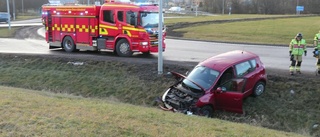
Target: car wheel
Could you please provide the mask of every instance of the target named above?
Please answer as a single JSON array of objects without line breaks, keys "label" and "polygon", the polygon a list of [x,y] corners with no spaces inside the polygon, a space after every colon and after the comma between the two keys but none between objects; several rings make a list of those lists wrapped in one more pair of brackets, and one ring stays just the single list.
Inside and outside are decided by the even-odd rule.
[{"label": "car wheel", "polygon": [[259,96],[265,91],[265,83],[261,81],[260,81],[256,83],[253,90],[253,96],[256,96],[254,97]]},{"label": "car wheel", "polygon": [[63,41],[63,47],[66,52],[72,52],[76,51],[76,46],[73,41],[71,37],[70,36],[66,36]]},{"label": "car wheel", "polygon": [[130,46],[127,40],[126,39],[122,39],[118,41],[116,45],[116,51],[118,55],[124,57],[128,57],[132,55],[132,50],[131,52]]},{"label": "car wheel", "polygon": [[207,106],[202,107],[199,111],[199,114],[200,116],[209,117],[209,118],[213,117],[213,112],[214,112],[212,107],[207,105]]}]

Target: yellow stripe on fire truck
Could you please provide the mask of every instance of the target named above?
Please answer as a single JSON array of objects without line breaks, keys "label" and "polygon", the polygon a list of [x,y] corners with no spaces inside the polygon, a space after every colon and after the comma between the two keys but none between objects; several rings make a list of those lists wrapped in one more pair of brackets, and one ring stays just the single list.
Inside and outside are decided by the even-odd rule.
[{"label": "yellow stripe on fire truck", "polygon": [[132,36],[130,31],[128,30],[123,30],[123,34],[127,34],[130,38]]},{"label": "yellow stripe on fire truck", "polygon": [[82,31],[87,32],[89,32],[89,28],[87,27],[85,26],[87,25],[81,25],[81,28],[80,25],[76,25],[76,30],[77,28],[79,32],[84,32]]},{"label": "yellow stripe on fire truck", "polygon": [[110,5],[104,4],[103,6],[107,7],[111,7],[124,8],[140,8],[137,6],[123,5],[119,6],[121,5]]},{"label": "yellow stripe on fire truck", "polygon": [[104,35],[108,35],[108,32],[106,28],[100,28],[99,33],[100,34]]},{"label": "yellow stripe on fire truck", "polygon": [[118,30],[118,28],[114,26],[102,25],[100,23],[99,28],[100,26],[99,33],[100,34],[105,35],[109,35],[108,34],[107,28],[108,29]]},{"label": "yellow stripe on fire truck", "polygon": [[60,31],[60,26],[59,28],[58,24],[54,24],[54,27],[52,28],[53,32],[56,28],[57,31]]},{"label": "yellow stripe on fire truck", "polygon": [[99,27],[102,28],[106,28],[111,29],[118,30],[118,28],[114,26],[102,25],[100,23]]},{"label": "yellow stripe on fire truck", "polygon": [[[70,32],[74,32],[75,30],[74,25],[70,25],[70,28],[68,24],[63,24],[65,25],[61,24],[61,27],[60,25],[62,31]],[[56,28],[59,29],[60,29],[60,28]]]},{"label": "yellow stripe on fire truck", "polygon": [[[59,24],[54,24],[54,27],[52,27],[53,32],[55,30],[60,31],[61,28],[61,31],[68,32],[75,32],[75,30],[78,30],[80,32],[87,32],[87,33],[89,32],[89,28],[85,25],[76,25],[76,28],[73,24],[69,26],[69,24],[61,24],[59,28],[58,25]],[[98,31],[98,26],[90,26],[91,33],[95,33],[96,31],[97,29]]]},{"label": "yellow stripe on fire truck", "polygon": [[68,32],[74,32],[75,30],[74,25],[70,25],[69,29],[68,27]]},{"label": "yellow stripe on fire truck", "polygon": [[135,31],[146,32],[146,30],[144,29],[142,29],[130,27],[123,26],[123,29],[128,30]]},{"label": "yellow stripe on fire truck", "polygon": [[95,33],[98,28],[98,26],[90,26],[91,33]]}]

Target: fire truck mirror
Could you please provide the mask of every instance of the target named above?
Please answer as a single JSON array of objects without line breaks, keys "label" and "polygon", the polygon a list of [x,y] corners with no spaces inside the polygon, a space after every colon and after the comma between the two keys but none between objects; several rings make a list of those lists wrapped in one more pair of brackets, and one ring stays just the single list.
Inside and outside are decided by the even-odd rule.
[{"label": "fire truck mirror", "polygon": [[141,13],[142,18],[143,17],[146,17],[147,15],[147,13],[143,12],[145,13]]},{"label": "fire truck mirror", "polygon": [[130,18],[130,25],[132,25],[136,27],[137,26],[136,23],[136,18],[134,13],[131,13]]}]

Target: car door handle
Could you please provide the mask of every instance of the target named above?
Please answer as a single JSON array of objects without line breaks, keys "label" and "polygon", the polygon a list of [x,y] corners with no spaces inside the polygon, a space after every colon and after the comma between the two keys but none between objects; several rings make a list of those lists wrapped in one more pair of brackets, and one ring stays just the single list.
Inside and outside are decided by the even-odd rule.
[{"label": "car door handle", "polygon": [[234,98],[235,101],[240,101],[240,98]]}]

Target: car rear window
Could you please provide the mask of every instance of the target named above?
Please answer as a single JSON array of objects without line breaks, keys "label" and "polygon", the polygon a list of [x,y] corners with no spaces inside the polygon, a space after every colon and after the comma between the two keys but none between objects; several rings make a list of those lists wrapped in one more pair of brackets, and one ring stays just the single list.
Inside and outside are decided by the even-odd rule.
[{"label": "car rear window", "polygon": [[243,62],[239,64],[235,65],[237,77],[242,77],[246,74],[250,72],[252,67],[251,68],[251,63],[250,65],[249,61],[244,61],[246,62]]}]

